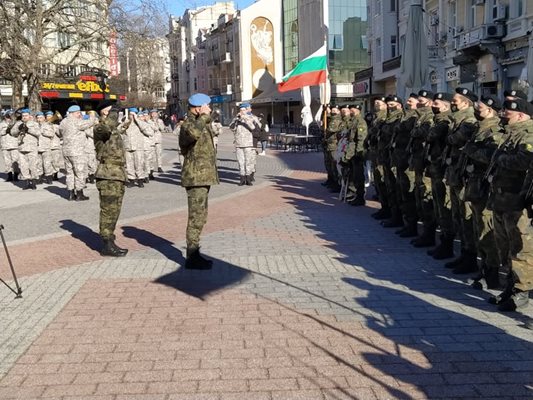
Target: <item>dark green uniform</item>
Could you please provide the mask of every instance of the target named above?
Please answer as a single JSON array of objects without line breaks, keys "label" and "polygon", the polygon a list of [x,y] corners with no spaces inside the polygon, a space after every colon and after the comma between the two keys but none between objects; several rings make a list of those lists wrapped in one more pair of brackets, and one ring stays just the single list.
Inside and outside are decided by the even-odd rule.
[{"label": "dark green uniform", "polygon": [[434,115],[430,107],[417,108],[418,118],[412,131],[409,151],[410,155],[409,160],[409,171],[414,172],[415,178],[415,189],[414,194],[418,218],[423,222],[423,237],[434,238],[436,227],[436,220],[433,206],[433,202],[431,186],[431,180],[426,171],[427,165],[427,161],[425,157],[425,148],[428,135],[434,124]]},{"label": "dark green uniform", "polygon": [[461,241],[461,254],[466,261],[476,264],[476,254],[475,243],[473,233],[473,223],[471,210],[466,208],[464,201],[464,182],[461,159],[462,149],[464,145],[468,142],[478,129],[478,123],[474,115],[474,110],[472,106],[456,112],[452,115],[453,120],[447,139],[447,148],[445,152],[446,157],[445,161],[447,166],[445,174],[445,182],[450,195],[451,202],[452,218],[455,232]]},{"label": "dark green uniform", "polygon": [[467,145],[463,148],[464,158],[463,165],[465,180],[465,189],[464,198],[473,215],[473,230],[480,270],[480,274],[476,280],[484,278],[489,288],[495,288],[499,287],[498,271],[500,263],[500,258],[495,240],[494,234],[493,213],[486,208],[488,197],[488,185],[484,178],[487,169],[494,153],[503,140],[503,131],[498,117],[482,120],[479,124],[479,129]]},{"label": "dark green uniform", "polygon": [[220,183],[216,166],[216,153],[213,141],[214,133],[211,127],[211,118],[207,115],[196,116],[189,112],[187,118],[180,129],[179,145],[184,158],[181,180],[181,185],[187,190],[188,204],[188,223],[186,233],[187,253],[193,252],[199,248],[200,235],[207,220],[208,210],[208,194],[211,186]]},{"label": "dark green uniform", "polygon": [[522,239],[522,250],[517,254],[513,260],[513,269],[516,279],[515,288],[522,291],[527,292],[533,290],[533,201],[533,153],[530,153],[530,162],[528,170],[521,193],[521,196],[525,199],[526,209],[518,223]]},{"label": "dark green uniform", "polygon": [[368,131],[366,122],[360,114],[351,118],[349,129],[348,145],[345,154],[345,161],[350,164],[350,171],[348,191],[350,193],[355,194],[355,198],[359,201],[364,201],[365,191],[364,162],[364,149],[363,144],[366,139]]},{"label": "dark green uniform", "polygon": [[446,166],[443,158],[446,145],[446,140],[450,127],[452,119],[452,115],[451,110],[434,115],[434,124],[428,133],[425,149],[425,157],[428,163],[426,170],[426,174],[430,177],[434,212],[436,220],[441,232],[441,244],[433,251],[435,258],[447,258],[453,256],[453,242],[455,234],[451,213],[451,199],[444,183],[444,178]]},{"label": "dark green uniform", "polygon": [[381,127],[385,120],[388,112],[384,110],[377,113],[368,131],[367,137],[364,143],[364,147],[366,150],[366,157],[371,163],[373,180],[377,196],[381,204],[382,210],[388,210],[389,208],[387,200],[383,177],[381,173],[378,169],[378,143]]},{"label": "dark green uniform", "polygon": [[105,240],[113,240],[115,228],[120,214],[127,178],[125,167],[125,152],[122,139],[121,130],[118,123],[118,113],[112,112],[107,118],[103,118],[100,123],[94,127],[94,141],[96,152],[96,157],[99,163],[95,176],[97,180],[96,186],[99,191],[100,203],[100,236]]},{"label": "dark green uniform", "polygon": [[390,155],[391,145],[394,133],[404,114],[402,109],[390,112],[381,128],[378,141],[378,168],[383,176],[384,177],[386,194],[391,214],[390,226],[401,226],[402,222],[402,217],[397,198],[396,191],[396,179],[391,167],[391,160]]},{"label": "dark green uniform", "polygon": [[416,232],[417,219],[414,195],[414,172],[408,170],[408,149],[410,141],[410,134],[415,124],[418,117],[416,109],[408,109],[405,113],[396,127],[391,142],[391,159],[392,171],[396,179],[396,188],[397,200],[403,216],[403,222],[405,226],[403,231],[409,236]]},{"label": "dark green uniform", "polygon": [[327,167],[328,177],[333,188],[338,188],[340,179],[337,167],[336,155],[339,136],[344,129],[344,125],[342,117],[340,114],[335,114],[330,116],[325,136],[325,162]]}]

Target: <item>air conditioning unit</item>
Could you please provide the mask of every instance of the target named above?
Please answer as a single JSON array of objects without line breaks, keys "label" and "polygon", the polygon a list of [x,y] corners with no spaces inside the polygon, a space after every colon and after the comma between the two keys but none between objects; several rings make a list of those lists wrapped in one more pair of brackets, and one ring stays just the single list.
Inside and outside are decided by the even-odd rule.
[{"label": "air conditioning unit", "polygon": [[499,39],[504,37],[505,35],[505,25],[497,24],[488,24],[483,26],[483,34],[482,39],[486,40],[487,39]]}]

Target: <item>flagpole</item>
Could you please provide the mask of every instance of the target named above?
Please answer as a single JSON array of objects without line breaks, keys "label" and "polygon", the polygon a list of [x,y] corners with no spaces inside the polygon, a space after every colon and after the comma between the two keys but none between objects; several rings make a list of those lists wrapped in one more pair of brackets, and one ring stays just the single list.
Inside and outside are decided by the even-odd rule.
[{"label": "flagpole", "polygon": [[[328,43],[329,27],[328,29],[329,23],[329,0],[323,0],[323,24],[324,44],[326,48],[326,82],[322,85],[324,85],[324,103],[326,103],[328,89],[327,87],[329,83],[329,58]],[[326,104],[323,104],[324,108],[323,124],[324,132],[324,136],[328,127],[327,114],[327,109]]]}]

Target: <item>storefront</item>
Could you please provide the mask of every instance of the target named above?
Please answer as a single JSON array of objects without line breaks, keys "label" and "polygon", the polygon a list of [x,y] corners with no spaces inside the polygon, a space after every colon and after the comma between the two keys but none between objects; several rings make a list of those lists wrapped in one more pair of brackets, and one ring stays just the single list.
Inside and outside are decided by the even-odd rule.
[{"label": "storefront", "polygon": [[[64,113],[70,105],[77,104],[85,111],[97,109],[96,108],[100,102],[106,100],[118,102],[126,100],[126,96],[112,93],[108,85],[99,81],[97,76],[91,75],[81,75],[76,82],[41,82],[39,93],[43,104],[43,110],[50,110],[57,111]],[[102,86],[106,88],[103,91]]]},{"label": "storefront", "polygon": [[529,47],[528,37],[524,37],[505,43],[505,57],[501,62],[503,69],[503,76],[504,90],[524,90],[527,94],[527,59]]},{"label": "storefront", "polygon": [[359,81],[354,82],[353,89],[354,93],[354,97],[356,98],[358,102],[363,102],[364,110],[367,111],[371,108],[369,102],[372,91],[372,83],[371,78],[367,78]]}]

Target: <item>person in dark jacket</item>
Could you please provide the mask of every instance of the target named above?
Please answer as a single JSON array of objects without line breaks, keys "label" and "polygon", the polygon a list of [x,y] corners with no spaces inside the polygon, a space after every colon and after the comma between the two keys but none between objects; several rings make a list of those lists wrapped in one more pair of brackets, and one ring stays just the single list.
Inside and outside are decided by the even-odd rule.
[{"label": "person in dark jacket", "polygon": [[266,149],[269,138],[269,127],[268,122],[265,118],[264,114],[260,113],[262,114],[259,114],[260,128],[259,140],[261,144],[261,153],[258,154],[262,156],[266,155]]}]

